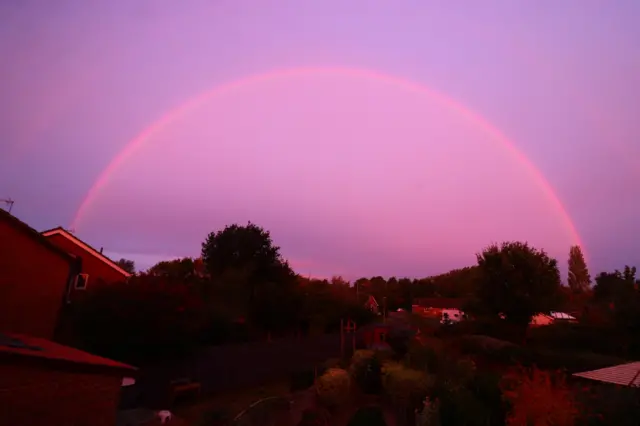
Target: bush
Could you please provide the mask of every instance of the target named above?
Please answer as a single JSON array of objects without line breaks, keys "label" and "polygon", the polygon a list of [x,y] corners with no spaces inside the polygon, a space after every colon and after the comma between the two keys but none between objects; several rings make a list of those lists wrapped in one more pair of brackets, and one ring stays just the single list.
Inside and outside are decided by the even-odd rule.
[{"label": "bush", "polygon": [[409,352],[405,358],[405,361],[408,366],[416,369],[428,371],[430,373],[438,373],[446,357],[450,356],[444,352],[444,346],[441,340],[433,338],[428,340],[425,346],[417,342],[411,344]]},{"label": "bush", "polygon": [[575,386],[574,391],[576,398],[580,403],[582,410],[579,416],[578,424],[584,425],[601,426],[609,425],[626,426],[634,426],[638,424],[638,418],[640,418],[640,398],[638,398],[638,389],[629,387],[621,387],[606,385],[601,385],[589,383],[588,387]]},{"label": "bush", "polygon": [[558,351],[543,349],[535,349],[530,352],[530,357],[527,361],[527,365],[534,365],[539,368],[549,370],[565,369],[567,372],[572,373],[597,369],[624,363],[626,360],[615,357],[582,351]]},{"label": "bush", "polygon": [[376,407],[366,407],[364,408],[360,408],[354,415],[349,422],[347,426],[387,426],[383,413],[380,408]]},{"label": "bush", "polygon": [[383,365],[383,381],[385,392],[390,398],[396,406],[418,408],[427,395],[434,383],[434,379],[422,371],[407,368],[398,363],[392,362],[388,362]]},{"label": "bush", "polygon": [[322,406],[331,410],[336,409],[347,402],[348,402],[350,393],[350,384],[351,380],[347,371],[342,369],[333,368],[327,370],[322,376],[317,379],[315,384],[318,401]]},{"label": "bush", "polygon": [[545,326],[532,328],[529,330],[527,339],[529,344],[540,347],[547,347],[557,349],[575,350],[592,352],[615,355],[623,355],[626,342],[625,338],[619,331],[602,327],[591,327],[579,324],[560,323]]},{"label": "bush", "polygon": [[366,350],[358,350],[354,355],[349,370],[349,374],[351,378],[360,388],[365,394],[379,394],[382,389],[381,364],[378,352]]},{"label": "bush", "polygon": [[502,320],[491,318],[478,318],[480,319],[462,321],[447,326],[441,327],[436,330],[436,336],[441,337],[453,337],[467,335],[484,335],[504,340],[513,340],[521,337],[519,329]]},{"label": "bush", "polygon": [[315,371],[312,369],[305,370],[297,371],[291,374],[290,381],[290,391],[293,392],[301,390],[306,390],[313,386],[315,381]]},{"label": "bush", "polygon": [[300,421],[297,426],[328,426],[330,423],[330,414],[326,410],[318,409],[305,409],[302,414],[302,417]]},{"label": "bush", "polygon": [[566,384],[562,376],[553,376],[548,372],[535,369],[529,370],[513,370],[505,378],[503,392],[512,405],[512,409],[505,424],[517,426],[529,424],[548,424],[560,426],[571,426],[575,424],[579,410],[571,390]]}]

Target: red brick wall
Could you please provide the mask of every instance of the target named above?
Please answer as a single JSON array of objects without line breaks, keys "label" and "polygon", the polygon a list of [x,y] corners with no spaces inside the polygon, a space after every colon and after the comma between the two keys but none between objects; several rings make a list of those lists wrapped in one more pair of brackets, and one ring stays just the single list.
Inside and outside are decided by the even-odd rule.
[{"label": "red brick wall", "polygon": [[5,222],[0,221],[0,331],[8,331],[52,339],[60,310],[62,305],[70,269],[69,263],[63,258],[21,231],[16,229]]},{"label": "red brick wall", "polygon": [[76,255],[82,259],[82,273],[89,274],[86,290],[78,290],[72,289],[71,294],[71,300],[76,301],[83,297],[84,293],[88,292],[101,285],[110,284],[123,281],[127,278],[104,262],[60,234],[55,234],[48,237],[49,241],[56,245],[67,252]]},{"label": "red brick wall", "polygon": [[115,426],[117,408],[120,392],[121,378],[117,377],[91,374],[81,374],[50,370],[44,367],[34,367],[23,365],[10,365],[2,364],[0,368],[0,426],[29,426],[33,425],[62,426]]}]

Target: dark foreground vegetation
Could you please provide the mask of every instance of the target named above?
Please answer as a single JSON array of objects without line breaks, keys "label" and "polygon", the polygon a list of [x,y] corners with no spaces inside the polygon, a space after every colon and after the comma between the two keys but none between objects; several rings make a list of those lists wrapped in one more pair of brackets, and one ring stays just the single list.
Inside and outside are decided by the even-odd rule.
[{"label": "dark foreground vegetation", "polygon": [[[341,322],[351,318],[360,328],[378,318],[364,304],[370,295],[380,302],[384,314],[403,309],[402,319],[415,333],[388,339],[388,351],[361,350],[310,370],[289,373],[293,392],[311,387],[312,402],[300,417],[300,424],[390,424],[451,425],[635,425],[640,415],[638,390],[576,380],[569,374],[632,361],[640,357],[640,285],[633,267],[598,274],[593,285],[579,246],[569,251],[569,274],[563,286],[556,259],[525,243],[513,242],[489,246],[477,255],[477,265],[422,279],[371,277],[349,283],[337,276],[330,280],[309,279],[295,274],[274,245],[268,232],[253,224],[233,225],[209,235],[203,244],[201,257],[160,263],[126,282],[94,292],[72,315],[75,343],[89,351],[141,366],[177,361],[210,347],[254,341],[300,340],[340,331]],[[423,297],[464,298],[467,319],[451,325],[411,314],[412,305]],[[533,316],[554,311],[569,312],[577,321],[530,327]],[[269,369],[269,360],[255,359],[246,369]]]}]

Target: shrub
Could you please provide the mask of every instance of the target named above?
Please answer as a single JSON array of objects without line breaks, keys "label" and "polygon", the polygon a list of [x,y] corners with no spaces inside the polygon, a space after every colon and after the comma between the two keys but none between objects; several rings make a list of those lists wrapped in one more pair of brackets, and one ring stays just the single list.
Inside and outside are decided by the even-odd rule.
[{"label": "shrub", "polygon": [[364,363],[375,356],[375,352],[372,350],[363,349],[359,350],[356,350],[353,355],[351,361],[351,365],[352,367]]},{"label": "shrub", "polygon": [[579,411],[571,391],[564,381],[564,377],[559,375],[553,376],[548,372],[535,369],[525,370],[519,369],[510,371],[505,377],[503,391],[505,396],[512,405],[512,410],[507,419],[507,425],[517,426],[530,424],[538,425],[574,426]]},{"label": "shrub", "polygon": [[559,349],[589,351],[606,354],[612,354],[623,355],[626,339],[619,331],[603,327],[592,327],[579,324],[561,323],[546,326],[533,328],[529,330],[527,339],[529,344],[541,347],[547,347]]},{"label": "shrub", "polygon": [[557,351],[545,349],[536,349],[530,352],[530,358],[528,363],[542,369],[552,370],[565,369],[567,372],[572,373],[602,368],[618,364],[623,364],[625,360],[615,357],[588,352],[580,351]]},{"label": "shrub", "polygon": [[400,407],[414,407],[418,408],[427,395],[428,391],[432,388],[434,382],[433,378],[426,374],[425,372],[404,367],[400,364],[390,362],[383,365],[383,381],[386,394],[390,397],[394,404]]},{"label": "shrub", "polygon": [[416,342],[411,345],[409,352],[405,358],[405,362],[409,367],[430,372],[431,373],[437,373],[444,362],[444,359],[449,355],[444,353],[444,347],[442,341],[434,338],[427,341],[425,345]]},{"label": "shrub", "polygon": [[575,386],[574,391],[577,399],[583,409],[579,416],[579,424],[598,426],[612,425],[623,426],[633,426],[637,425],[640,414],[640,400],[638,397],[638,389],[629,387],[619,387],[615,386],[594,384],[590,383],[588,387]]},{"label": "shrub", "polygon": [[330,417],[329,413],[325,410],[319,409],[305,409],[302,414],[302,417],[300,421],[297,426],[328,426],[330,421]]},{"label": "shrub", "polygon": [[336,409],[348,401],[350,393],[350,379],[349,374],[346,370],[335,368],[330,368],[322,376],[317,379],[315,384],[318,400],[321,405],[329,409]]},{"label": "shrub", "polygon": [[386,426],[386,422],[383,413],[380,408],[376,407],[365,407],[359,409],[354,415],[349,422],[347,426]]}]

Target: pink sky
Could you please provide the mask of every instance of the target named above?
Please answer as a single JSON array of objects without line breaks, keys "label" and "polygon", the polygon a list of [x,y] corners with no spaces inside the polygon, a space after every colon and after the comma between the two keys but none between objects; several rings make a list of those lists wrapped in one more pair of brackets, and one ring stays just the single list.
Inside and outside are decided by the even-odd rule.
[{"label": "pink sky", "polygon": [[[15,198],[13,213],[38,229],[68,226],[99,176],[137,134],[186,101],[217,86],[275,70],[303,67],[355,68],[385,74],[430,87],[453,98],[504,133],[552,185],[583,239],[594,273],[640,262],[639,232],[640,182],[637,103],[640,90],[639,1],[568,0],[557,2],[487,0],[480,2],[297,0],[147,0],[106,2],[26,0],[0,2],[0,113],[0,198]],[[78,236],[110,253],[130,255],[143,267],[168,256],[196,255],[206,233],[232,222],[253,221],[271,230],[284,255],[308,273],[358,275],[425,275],[473,263],[474,253],[493,240],[526,239],[556,255],[563,267],[573,238],[559,212],[525,168],[478,126],[432,99],[384,82],[333,75],[279,79],[242,86],[214,98],[172,123],[122,164],[78,225]]]}]

